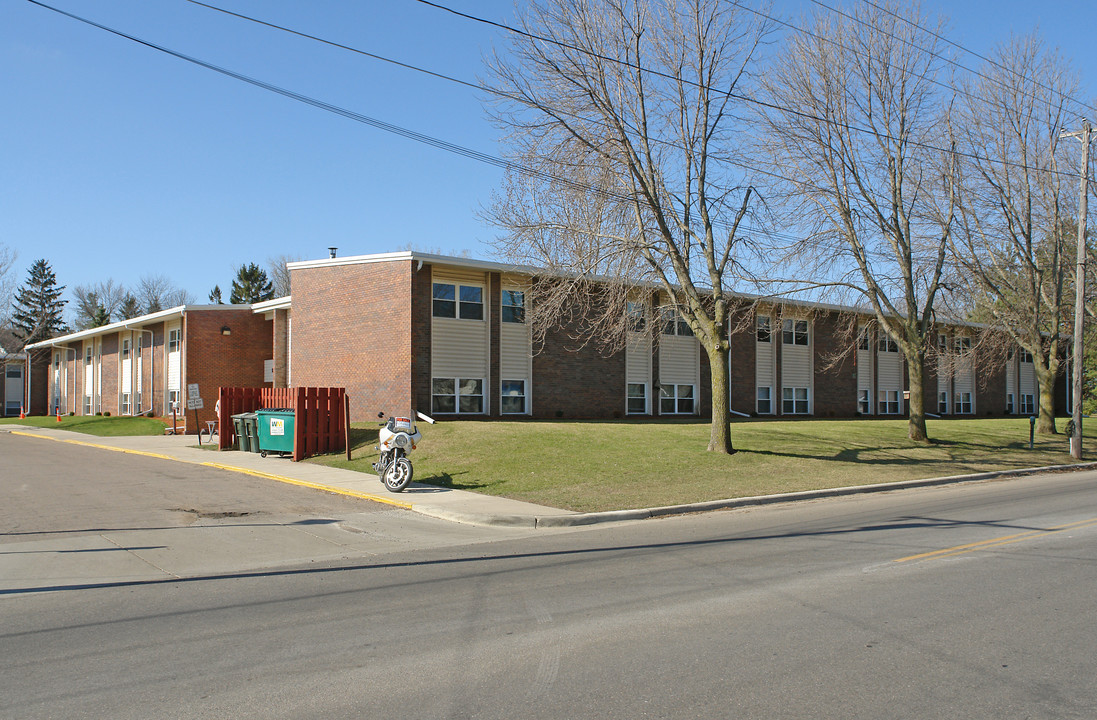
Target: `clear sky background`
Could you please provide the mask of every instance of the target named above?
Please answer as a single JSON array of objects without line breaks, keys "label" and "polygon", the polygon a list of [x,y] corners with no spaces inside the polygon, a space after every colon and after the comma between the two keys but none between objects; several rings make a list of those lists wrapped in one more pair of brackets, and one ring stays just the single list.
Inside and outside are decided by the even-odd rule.
[{"label": "clear sky background", "polygon": [[[14,273],[20,285],[34,260],[45,257],[68,288],[112,278],[130,287],[146,274],[164,274],[203,302],[216,283],[227,293],[237,266],[285,254],[310,260],[327,256],[328,246],[337,246],[341,256],[411,249],[491,259],[494,230],[476,218],[502,177],[498,168],[422,144],[240,82],[21,0],[0,0],[0,242],[19,253]],[[500,155],[499,133],[486,118],[481,94],[466,87],[263,27],[179,0],[42,0],[48,4],[187,55],[363,115],[491,155]],[[482,73],[482,55],[504,42],[503,32],[409,0],[220,0],[209,3],[322,38],[472,82]],[[950,16],[950,39],[984,55],[1012,33],[1026,33],[1036,27],[1082,70],[1084,100],[1094,98],[1094,7],[1090,1],[926,0],[925,9]],[[515,15],[512,0],[441,0],[451,8],[506,23]],[[816,6],[808,0],[775,0],[773,13],[793,21]],[[980,61],[968,55],[960,59],[972,68]]]}]

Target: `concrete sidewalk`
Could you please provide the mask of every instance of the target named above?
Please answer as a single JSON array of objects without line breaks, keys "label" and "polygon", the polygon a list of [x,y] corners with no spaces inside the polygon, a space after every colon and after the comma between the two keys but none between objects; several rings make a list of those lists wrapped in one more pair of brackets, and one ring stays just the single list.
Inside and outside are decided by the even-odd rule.
[{"label": "concrete sidewalk", "polygon": [[1057,466],[828,489],[793,493],[729,499],[674,506],[590,513],[579,513],[493,496],[414,483],[401,493],[388,493],[375,475],[270,456],[262,458],[260,454],[199,448],[197,436],[156,436],[100,437],[65,430],[4,424],[0,431],[47,440],[77,444],[111,451],[132,453],[249,474],[273,480],[366,499],[403,508],[426,516],[474,525],[535,528],[573,526],[789,502],[1026,475],[1047,471],[1095,469],[1097,463]]}]

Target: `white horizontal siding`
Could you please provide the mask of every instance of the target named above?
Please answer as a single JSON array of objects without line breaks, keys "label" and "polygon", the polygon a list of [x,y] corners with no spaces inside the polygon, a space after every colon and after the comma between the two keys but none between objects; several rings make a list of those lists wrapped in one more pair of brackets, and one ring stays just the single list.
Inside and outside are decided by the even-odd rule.
[{"label": "white horizontal siding", "polygon": [[868,390],[871,398],[873,390],[873,355],[871,349],[858,349],[856,358],[857,366],[857,375],[858,379],[857,386],[858,390]]},{"label": "white horizontal siding", "polygon": [[486,378],[488,373],[488,349],[487,322],[462,320],[447,318],[434,318],[432,336],[432,377]]},{"label": "white horizontal siding", "polygon": [[1034,363],[1020,362],[1020,394],[1031,394],[1035,396],[1037,393],[1037,385],[1034,367]]},{"label": "white horizontal siding", "polygon": [[812,355],[811,346],[802,346],[785,344],[782,348],[782,387],[812,387]]},{"label": "white horizontal siding", "polygon": [[775,376],[775,356],[773,348],[773,342],[766,343],[760,342],[756,342],[756,387],[773,387]]},{"label": "white horizontal siding", "polygon": [[1016,409],[1017,367],[1017,356],[1015,352],[1014,355],[1007,361],[1006,368],[1006,391],[1007,395],[1014,394]]},{"label": "white horizontal siding", "polygon": [[676,336],[662,335],[660,339],[659,354],[659,379],[661,384],[697,384],[699,379],[699,343],[695,337],[689,336]]},{"label": "white horizontal siding", "polygon": [[877,357],[878,391],[903,391],[903,355],[896,352],[879,352]]},{"label": "white horizontal siding", "polygon": [[486,286],[486,274],[482,271],[464,268],[444,267],[434,266],[432,269],[432,281],[444,283],[463,283]]},{"label": "white horizontal siding", "polygon": [[532,353],[530,332],[527,325],[523,323],[508,323],[500,323],[500,375],[502,380],[529,380],[531,376],[531,361]]},{"label": "white horizontal siding", "polygon": [[635,383],[650,384],[652,372],[652,356],[650,335],[646,333],[630,333],[627,338],[626,351],[626,383]]}]

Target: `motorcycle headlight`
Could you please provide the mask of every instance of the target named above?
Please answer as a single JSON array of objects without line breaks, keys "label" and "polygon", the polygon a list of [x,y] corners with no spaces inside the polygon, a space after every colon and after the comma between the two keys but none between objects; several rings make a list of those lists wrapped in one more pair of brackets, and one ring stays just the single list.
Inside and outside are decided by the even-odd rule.
[{"label": "motorcycle headlight", "polygon": [[408,435],[404,433],[398,433],[393,440],[393,442],[397,447],[402,449],[407,447],[410,443],[410,439]]}]

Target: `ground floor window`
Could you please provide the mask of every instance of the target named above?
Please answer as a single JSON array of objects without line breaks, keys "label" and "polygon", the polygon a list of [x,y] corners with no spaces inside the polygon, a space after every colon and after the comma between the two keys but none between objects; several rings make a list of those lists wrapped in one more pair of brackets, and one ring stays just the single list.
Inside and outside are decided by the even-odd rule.
[{"label": "ground floor window", "polygon": [[949,412],[948,407],[948,391],[940,391],[938,394],[938,414],[946,414]]},{"label": "ground floor window", "polygon": [[86,415],[92,415],[92,395],[84,395],[83,414]]},{"label": "ground floor window", "polygon": [[627,413],[632,414],[645,414],[648,412],[647,399],[647,385],[643,383],[629,383],[627,386]]},{"label": "ground floor window", "polygon": [[767,386],[762,387],[758,387],[756,393],[757,397],[756,408],[758,414],[763,415],[773,414],[772,397],[772,388]]},{"label": "ground floor window", "polygon": [[484,410],[483,379],[447,378],[433,378],[432,383],[432,409],[434,413],[461,413],[482,414]]},{"label": "ground floor window", "polygon": [[783,388],[782,407],[783,414],[809,414],[809,393],[808,388],[795,388],[788,387]]},{"label": "ground floor window", "polygon": [[1007,393],[1006,400],[1006,414],[1013,414],[1015,410],[1014,403],[1014,393]]},{"label": "ground floor window", "polygon": [[959,414],[971,414],[973,410],[971,392],[958,392],[956,395],[956,412]]},{"label": "ground floor window", "polygon": [[131,405],[131,393],[121,393],[121,413],[126,415],[131,414],[132,410]]},{"label": "ground floor window", "polygon": [[694,414],[694,385],[660,385],[660,414]]},{"label": "ground floor window", "polygon": [[858,392],[858,410],[860,414],[867,415],[871,413],[870,391],[867,389],[860,389]]},{"label": "ground floor window", "polygon": [[10,401],[6,401],[5,412],[5,416],[17,416],[22,408],[21,401]]},{"label": "ground floor window", "polygon": [[880,390],[878,394],[879,414],[899,414],[899,392],[895,390],[889,391]]},{"label": "ground floor window", "polygon": [[177,412],[182,412],[183,408],[179,407],[180,391],[178,390],[168,390],[166,414],[170,414],[174,410]]},{"label": "ground floor window", "polygon": [[1020,414],[1025,415],[1034,415],[1035,411],[1034,394],[1021,394],[1020,399]]},{"label": "ground floor window", "polygon": [[526,393],[524,380],[503,380],[501,386],[500,409],[501,414],[524,414],[526,411]]}]

